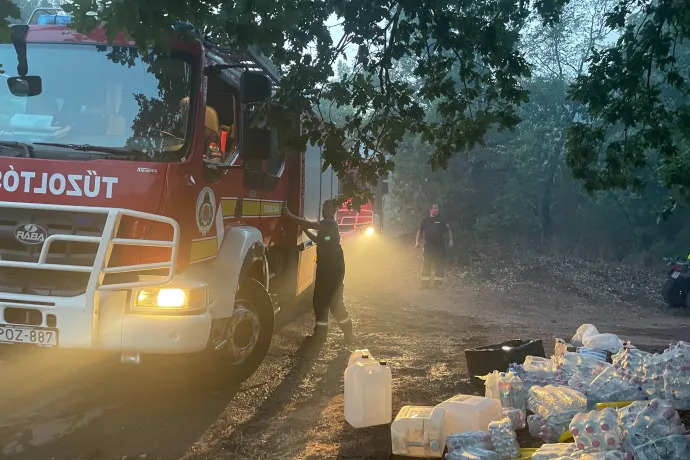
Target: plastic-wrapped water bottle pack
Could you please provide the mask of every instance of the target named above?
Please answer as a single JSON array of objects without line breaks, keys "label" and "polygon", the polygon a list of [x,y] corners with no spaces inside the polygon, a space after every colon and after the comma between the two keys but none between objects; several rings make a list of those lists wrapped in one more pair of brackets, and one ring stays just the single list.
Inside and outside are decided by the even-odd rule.
[{"label": "plastic-wrapped water bottle pack", "polygon": [[638,414],[649,404],[649,401],[633,401],[630,405],[622,407],[617,410],[622,432],[624,438],[627,437],[628,432],[632,426],[636,419]]},{"label": "plastic-wrapped water bottle pack", "polygon": [[565,374],[569,376],[579,373],[590,378],[590,382],[605,369],[612,365],[606,362],[581,353],[572,353],[568,352],[561,356],[554,358],[555,365]]},{"label": "plastic-wrapped water bottle pack", "polygon": [[665,437],[683,434],[685,430],[678,413],[674,408],[670,401],[656,399],[649,402],[637,415],[634,421],[629,429],[623,445],[627,453],[633,453],[634,449],[639,446],[648,442],[658,440]]},{"label": "plastic-wrapped water bottle pack", "polygon": [[618,412],[611,407],[601,411],[595,411],[577,414],[571,422],[569,428],[575,440],[576,447],[580,450],[588,452],[598,450],[610,450],[619,449],[623,439],[623,435]]},{"label": "plastic-wrapped water bottle pack", "polygon": [[533,386],[545,386],[550,384],[559,385],[566,385],[568,378],[561,370],[556,367],[551,359],[531,356],[528,356],[525,360],[524,364],[515,364],[511,365],[522,381],[525,390],[529,390]]},{"label": "plastic-wrapped water bottle pack", "polygon": [[526,413],[524,409],[518,409],[511,408],[503,410],[503,415],[511,420],[513,430],[517,430],[525,428],[526,424]]},{"label": "plastic-wrapped water bottle pack", "polygon": [[534,413],[544,418],[556,413],[568,412],[574,410],[580,412],[586,411],[587,405],[587,398],[581,393],[569,387],[548,385],[544,387],[532,387],[528,393],[528,408]]},{"label": "plastic-wrapped water bottle pack", "polygon": [[642,400],[648,398],[642,386],[637,386],[624,379],[615,367],[611,366],[607,368],[592,381],[588,389],[588,398],[600,402],[608,402]]},{"label": "plastic-wrapped water bottle pack", "polygon": [[670,363],[667,365],[663,375],[665,397],[671,401],[676,409],[683,410],[690,410],[690,365],[685,365],[675,366]]},{"label": "plastic-wrapped water bottle pack", "polygon": [[564,457],[568,457],[575,452],[576,448],[574,443],[546,443],[536,450],[532,456],[532,460],[553,460]]},{"label": "plastic-wrapped water bottle pack", "polygon": [[475,447],[463,450],[459,450],[447,453],[445,456],[445,460],[501,460],[497,452],[490,450]]},{"label": "plastic-wrapped water bottle pack", "polygon": [[690,459],[690,437],[681,435],[672,435],[645,443],[636,447],[633,451],[634,460],[663,460]]},{"label": "plastic-wrapped water bottle pack", "polygon": [[538,438],[547,443],[554,443],[558,442],[563,434],[569,429],[569,425],[575,415],[582,411],[574,410],[573,411],[559,412],[546,417],[542,417],[536,414],[527,417],[527,423],[530,435]]},{"label": "plastic-wrapped water bottle pack", "polygon": [[446,444],[448,452],[462,451],[471,448],[480,448],[489,450],[493,450],[493,446],[491,442],[491,435],[487,432],[476,431],[478,432],[472,432],[456,433],[448,435]]},{"label": "plastic-wrapped water bottle pack", "polygon": [[508,417],[500,420],[491,422],[488,427],[489,432],[491,436],[491,444],[501,460],[506,460],[519,457],[519,446],[516,434],[512,427],[512,422]]}]

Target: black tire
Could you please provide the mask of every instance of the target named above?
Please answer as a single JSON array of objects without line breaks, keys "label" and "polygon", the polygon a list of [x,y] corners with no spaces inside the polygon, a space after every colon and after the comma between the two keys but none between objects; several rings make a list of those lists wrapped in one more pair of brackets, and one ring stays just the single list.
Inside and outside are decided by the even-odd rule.
[{"label": "black tire", "polygon": [[[253,335],[249,342],[254,342],[253,348],[246,357],[239,358],[232,352],[237,350],[244,341],[244,337],[231,337],[229,331],[234,320],[229,321],[228,330],[227,345],[217,350],[213,349],[208,351],[211,357],[213,370],[217,377],[222,379],[222,383],[233,384],[240,383],[250,378],[260,366],[267,354],[271,343],[274,330],[274,312],[270,296],[262,284],[251,278],[245,278],[241,283],[235,299],[235,312],[243,308],[246,312],[245,316],[250,319],[241,319],[239,324],[245,327],[243,323],[248,322],[253,332],[254,319],[258,319],[259,326],[256,340]],[[236,343],[235,339],[240,340],[240,344]]]},{"label": "black tire", "polygon": [[669,307],[675,308],[684,305],[686,299],[683,298],[682,292],[678,285],[677,280],[672,279],[668,279],[663,286],[662,291],[662,295],[664,300]]}]

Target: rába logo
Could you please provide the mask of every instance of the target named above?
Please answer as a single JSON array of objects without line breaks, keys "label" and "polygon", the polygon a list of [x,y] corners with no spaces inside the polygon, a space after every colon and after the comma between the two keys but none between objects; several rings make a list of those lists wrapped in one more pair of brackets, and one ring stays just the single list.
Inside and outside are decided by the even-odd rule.
[{"label": "r\u00e1ba logo", "polygon": [[46,230],[40,226],[35,224],[22,224],[15,227],[14,233],[17,240],[25,244],[42,244],[45,240],[48,234]]}]

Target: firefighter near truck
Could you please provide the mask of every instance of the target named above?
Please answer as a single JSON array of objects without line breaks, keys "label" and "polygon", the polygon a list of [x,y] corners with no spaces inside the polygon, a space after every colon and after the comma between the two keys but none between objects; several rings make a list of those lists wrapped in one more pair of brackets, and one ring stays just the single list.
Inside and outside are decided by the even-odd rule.
[{"label": "firefighter near truck", "polygon": [[275,142],[277,137],[269,128],[251,127],[251,108],[269,98],[281,79],[277,70],[259,51],[229,49],[195,35],[175,33],[170,53],[141,53],[122,33],[110,42],[101,27],[85,35],[70,29],[70,16],[53,11],[35,16],[26,24],[12,26],[12,43],[0,44],[0,59],[4,72],[0,91],[0,346],[33,346],[113,352],[125,363],[139,364],[156,355],[186,355],[225,372],[237,381],[250,377],[266,356],[274,330],[276,315],[308,296],[314,281],[315,244],[282,219],[283,206],[305,215],[305,184],[318,179],[305,177],[305,156],[320,154],[311,145],[305,154],[289,154]]}]

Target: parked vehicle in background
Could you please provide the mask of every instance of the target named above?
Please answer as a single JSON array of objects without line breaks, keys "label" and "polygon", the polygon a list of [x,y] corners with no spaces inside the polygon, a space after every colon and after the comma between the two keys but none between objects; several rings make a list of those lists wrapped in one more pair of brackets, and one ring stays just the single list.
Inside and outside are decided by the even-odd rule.
[{"label": "parked vehicle in background", "polygon": [[385,196],[388,192],[388,184],[387,179],[380,178],[378,185],[373,189],[374,199],[361,206],[359,210],[356,210],[351,207],[351,201],[343,203],[338,212],[337,217],[342,244],[350,244],[355,242],[362,238],[371,238],[383,232],[383,209]]},{"label": "parked vehicle in background", "polygon": [[687,259],[679,258],[665,258],[663,259],[669,267],[667,274],[667,279],[662,288],[662,297],[669,307],[688,307],[688,293],[690,293],[690,255]]}]

